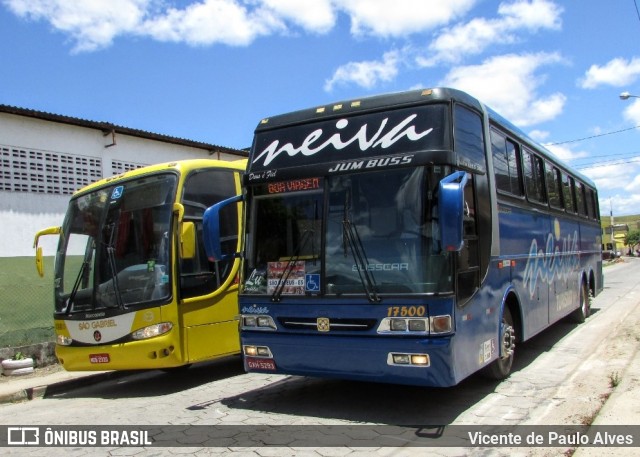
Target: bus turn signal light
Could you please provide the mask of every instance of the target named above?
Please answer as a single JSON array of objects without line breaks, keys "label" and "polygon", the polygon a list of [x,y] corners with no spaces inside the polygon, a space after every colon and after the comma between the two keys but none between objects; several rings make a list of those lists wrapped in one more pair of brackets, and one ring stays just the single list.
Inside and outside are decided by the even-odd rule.
[{"label": "bus turn signal light", "polygon": [[430,318],[430,330],[432,334],[448,333],[452,331],[452,320],[450,315],[442,315],[440,316],[434,316]]}]

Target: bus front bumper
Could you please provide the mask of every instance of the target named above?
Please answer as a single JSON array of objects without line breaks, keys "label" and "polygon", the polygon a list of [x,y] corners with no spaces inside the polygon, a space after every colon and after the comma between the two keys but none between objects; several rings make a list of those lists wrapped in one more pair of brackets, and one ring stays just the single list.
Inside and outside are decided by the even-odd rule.
[{"label": "bus front bumper", "polygon": [[348,337],[321,335],[286,335],[264,332],[243,332],[241,339],[244,367],[247,372],[273,373],[402,384],[441,387],[455,385],[457,381],[453,369],[451,341],[450,337],[428,338]]},{"label": "bus front bumper", "polygon": [[156,338],[119,344],[111,344],[91,346],[65,346],[56,344],[55,350],[58,360],[67,371],[94,371],[117,370],[152,369],[176,367],[183,365],[185,361],[175,340],[170,334]]}]

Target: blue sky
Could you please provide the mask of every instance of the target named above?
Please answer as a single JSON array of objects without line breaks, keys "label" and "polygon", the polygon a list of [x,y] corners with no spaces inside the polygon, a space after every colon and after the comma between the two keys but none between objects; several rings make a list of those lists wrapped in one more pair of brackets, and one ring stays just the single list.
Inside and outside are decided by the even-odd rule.
[{"label": "blue sky", "polygon": [[618,96],[623,90],[640,96],[640,14],[635,0],[576,0],[564,2],[547,0],[11,0],[0,0],[0,103],[97,121],[236,148],[249,147],[254,128],[263,117],[341,100],[423,87],[450,86],[469,91],[544,144],[561,158],[595,180],[599,190],[602,215],[640,214],[640,97],[622,101]]}]

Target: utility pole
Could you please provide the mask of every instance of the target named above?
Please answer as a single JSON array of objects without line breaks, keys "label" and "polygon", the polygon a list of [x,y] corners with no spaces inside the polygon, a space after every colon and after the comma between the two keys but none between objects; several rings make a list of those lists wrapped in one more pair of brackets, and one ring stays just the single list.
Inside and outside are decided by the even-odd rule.
[{"label": "utility pole", "polygon": [[615,243],[614,234],[614,219],[612,207],[612,200],[610,197],[610,211],[611,231],[611,241],[613,256],[613,258],[616,258],[617,254],[617,248]]}]

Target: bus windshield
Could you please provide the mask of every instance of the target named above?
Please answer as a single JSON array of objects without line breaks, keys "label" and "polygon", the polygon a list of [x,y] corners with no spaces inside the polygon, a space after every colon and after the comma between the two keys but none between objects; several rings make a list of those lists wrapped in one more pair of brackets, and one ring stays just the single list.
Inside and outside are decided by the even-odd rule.
[{"label": "bus windshield", "polygon": [[169,255],[171,218],[177,178],[172,174],[161,174],[124,182],[81,195],[72,199],[62,227],[55,267],[55,310],[59,313],[83,312],[104,308],[126,308],[130,306],[167,299],[170,294],[170,280]]},{"label": "bus windshield", "polygon": [[363,295],[373,302],[382,294],[444,294],[453,291],[452,257],[450,253],[442,252],[437,226],[437,184],[449,171],[449,167],[432,166],[395,169],[334,176],[325,179],[311,178],[255,186],[253,205],[249,214],[248,250],[243,292],[249,294],[267,294],[277,299],[281,295]]}]

